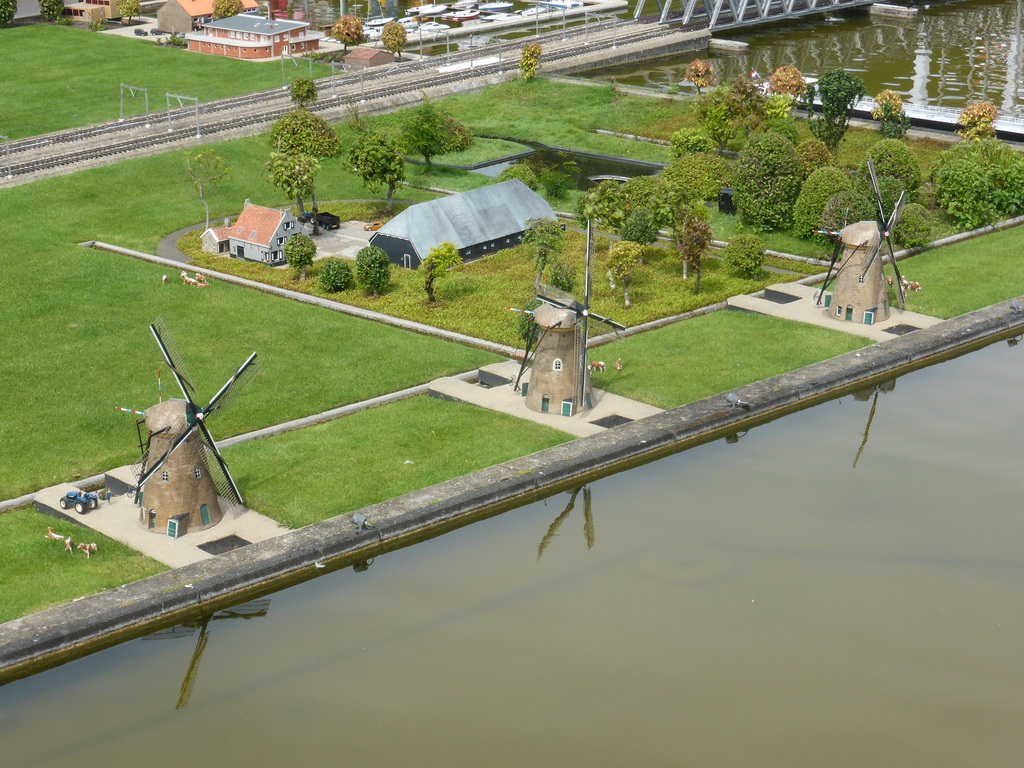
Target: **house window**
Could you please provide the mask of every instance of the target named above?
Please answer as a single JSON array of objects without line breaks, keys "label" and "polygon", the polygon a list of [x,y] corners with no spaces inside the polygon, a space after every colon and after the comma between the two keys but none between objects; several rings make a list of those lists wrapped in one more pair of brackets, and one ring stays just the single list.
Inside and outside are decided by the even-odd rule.
[{"label": "house window", "polygon": [[201,469],[197,467],[194,470],[194,477],[198,479],[202,477]]},{"label": "house window", "polygon": [[553,371],[562,371],[563,367],[562,359],[556,358],[553,362],[553,368],[552,366]]},{"label": "house window", "polygon": [[293,228],[294,222],[290,221],[286,221],[284,225],[284,228],[287,232],[287,230],[291,230]]},{"label": "house window", "polygon": [[277,243],[278,245],[282,245],[284,242],[284,238],[283,236],[277,238]]},{"label": "house window", "polygon": [[161,473],[161,477],[162,481],[167,482],[169,479],[169,474],[166,470]]}]

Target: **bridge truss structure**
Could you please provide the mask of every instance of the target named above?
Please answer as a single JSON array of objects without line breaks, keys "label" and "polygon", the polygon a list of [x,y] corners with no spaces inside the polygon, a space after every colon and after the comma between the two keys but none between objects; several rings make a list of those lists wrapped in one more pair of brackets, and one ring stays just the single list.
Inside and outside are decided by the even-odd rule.
[{"label": "bridge truss structure", "polygon": [[696,26],[713,31],[752,26],[762,23],[783,20],[873,4],[877,0],[677,0],[654,0],[660,12],[656,15],[644,14],[648,0],[637,0],[634,12],[634,19]]}]

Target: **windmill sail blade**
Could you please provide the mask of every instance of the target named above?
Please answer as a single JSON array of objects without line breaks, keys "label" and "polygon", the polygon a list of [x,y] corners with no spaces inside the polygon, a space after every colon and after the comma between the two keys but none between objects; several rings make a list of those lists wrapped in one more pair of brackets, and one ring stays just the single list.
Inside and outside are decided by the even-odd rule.
[{"label": "windmill sail blade", "polygon": [[844,245],[841,238],[836,243],[826,276],[818,293],[817,305],[821,305],[824,294],[828,286],[832,276],[832,271],[843,250]]},{"label": "windmill sail blade", "polygon": [[[168,450],[161,455],[139,478],[138,485],[141,488],[145,482],[157,472],[174,452],[185,442],[194,430],[195,425],[184,429],[175,439]],[[200,424],[202,422],[195,422]]]},{"label": "windmill sail blade", "polygon": [[594,323],[606,325],[617,331],[625,330],[626,326],[618,322],[597,314],[590,312],[588,315],[590,321]]},{"label": "windmill sail blade", "polygon": [[149,328],[157,342],[165,361],[169,367],[185,398],[190,403],[194,403],[195,388],[187,371],[183,366],[181,355],[178,351],[177,346],[167,330],[162,319],[158,318]]},{"label": "windmill sail blade", "polygon": [[879,226],[887,220],[884,209],[884,204],[873,161],[870,158],[867,163],[873,190],[875,195],[878,212],[878,218]]},{"label": "windmill sail blade", "polygon": [[553,306],[568,309],[578,313],[584,311],[584,306],[578,302],[576,298],[573,294],[563,291],[543,282],[538,278],[535,282],[535,294],[538,299]]},{"label": "windmill sail blade", "polygon": [[544,552],[554,537],[556,537],[562,524],[574,508],[576,498],[582,488],[582,486],[575,489],[572,493],[568,503],[563,511],[552,522],[548,530],[542,539],[538,547],[537,559],[540,560]]},{"label": "windmill sail blade", "polygon": [[906,192],[902,191],[897,201],[893,211],[886,224],[884,235],[887,239],[892,234],[900,219],[905,205],[906,196]]},{"label": "windmill sail blade", "polygon": [[879,241],[872,256],[868,261],[862,273],[861,278],[863,283],[863,278],[866,277],[867,273],[871,267],[875,260],[881,252],[883,244],[883,241]]},{"label": "windmill sail blade", "polygon": [[[216,447],[214,440],[203,422],[198,421],[202,439],[202,444],[210,477],[219,495],[227,499],[234,505],[244,505],[243,498],[228,469],[226,463]],[[213,461],[209,461],[212,455]]]},{"label": "windmill sail blade", "polygon": [[254,352],[214,396],[203,412],[205,420],[224,408],[236,397],[238,393],[244,390],[261,369],[256,359],[258,353]]},{"label": "windmill sail blade", "polygon": [[526,347],[519,371],[514,382],[513,391],[517,392],[520,391],[520,382],[523,375],[528,368],[532,366],[533,360],[541,341],[549,330],[562,326],[560,320],[551,326],[542,328],[534,341]]},{"label": "windmill sail blade", "polygon": [[592,508],[591,490],[589,486],[584,486],[583,492],[584,494],[584,531],[588,549],[592,548],[596,540],[596,536]]}]

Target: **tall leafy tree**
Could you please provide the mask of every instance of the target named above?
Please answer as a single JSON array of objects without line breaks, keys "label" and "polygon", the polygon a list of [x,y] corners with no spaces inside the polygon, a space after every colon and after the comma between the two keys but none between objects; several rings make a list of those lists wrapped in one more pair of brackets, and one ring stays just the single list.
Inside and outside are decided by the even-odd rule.
[{"label": "tall leafy tree", "polygon": [[528,42],[523,46],[520,64],[520,70],[524,80],[531,80],[536,74],[539,69],[542,51],[542,46],[536,42]]},{"label": "tall leafy tree", "polygon": [[286,196],[295,198],[301,214],[305,218],[304,198],[309,198],[313,193],[314,178],[320,167],[319,162],[313,157],[296,152],[273,152],[266,165],[268,179],[272,185],[283,191]]},{"label": "tall leafy tree", "polygon": [[64,8],[64,4],[63,0],[40,0],[39,5],[39,12],[42,17],[50,21],[57,21],[63,14]]},{"label": "tall leafy tree", "polygon": [[350,15],[344,15],[339,18],[331,28],[331,34],[333,38],[343,43],[345,52],[348,45],[358,43],[363,36],[363,25],[362,21],[358,16]]},{"label": "tall leafy tree", "polygon": [[[284,115],[273,124],[270,133],[271,146],[276,152],[291,155],[305,155],[318,161],[339,156],[341,149],[341,145],[333,128],[321,117],[303,108],[298,108]],[[315,178],[311,178],[307,194],[312,200],[314,210],[318,208],[316,196]],[[317,219],[313,217],[314,235],[319,234]],[[316,162],[314,174],[319,171],[320,165]],[[300,201],[300,212],[305,215]]]},{"label": "tall leafy tree", "polygon": [[622,282],[624,299],[624,306],[628,309],[631,305],[629,291],[631,280],[634,272],[640,263],[644,252],[644,246],[627,240],[619,240],[612,248],[609,254],[608,263],[609,269],[618,281]]},{"label": "tall leafy tree", "polygon": [[387,201],[385,212],[391,212],[393,205],[393,197],[396,187],[404,180],[405,164],[403,155],[393,140],[383,133],[370,131],[361,134],[351,146],[347,155],[347,166],[359,176],[363,183],[371,192],[375,192],[383,186],[387,188]]},{"label": "tall leafy tree", "polygon": [[839,144],[847,131],[853,107],[866,93],[865,85],[862,79],[852,75],[844,70],[832,70],[821,75],[817,83],[808,85],[807,92],[808,105],[812,103],[816,94],[822,103],[822,114],[812,118],[809,126],[812,134],[827,145],[833,153],[837,151]]},{"label": "tall leafy tree", "polygon": [[674,239],[684,270],[684,279],[688,279],[690,269],[695,272],[694,294],[699,293],[702,274],[703,257],[713,238],[713,233],[708,210],[702,202],[691,206],[683,206],[676,210],[672,226]]},{"label": "tall leafy tree", "polygon": [[203,204],[205,211],[205,226],[208,230],[210,216],[207,196],[213,193],[230,171],[221,158],[210,147],[199,150],[187,150],[183,153],[186,178],[185,183],[190,192]]},{"label": "tall leafy tree", "polygon": [[686,68],[683,78],[685,81],[692,82],[697,88],[699,95],[704,88],[710,88],[714,86],[716,81],[712,66],[709,62],[699,59],[695,59]]},{"label": "tall leafy tree", "polygon": [[299,78],[292,82],[289,88],[292,102],[300,108],[305,108],[317,101],[318,95],[316,86],[313,80],[306,78]]},{"label": "tall leafy tree", "polygon": [[129,20],[141,16],[141,5],[139,0],[117,0],[118,10],[121,16]]},{"label": "tall leafy tree", "polygon": [[453,267],[463,262],[456,246],[450,242],[442,242],[430,250],[418,267],[429,304],[435,303],[434,282],[442,277]]},{"label": "tall leafy tree", "polygon": [[462,123],[445,115],[428,99],[424,98],[420,106],[410,111],[402,128],[401,139],[404,149],[409,153],[422,154],[429,169],[431,165],[432,156],[441,155],[459,149],[463,149],[468,145],[466,140],[472,141],[472,135]]},{"label": "tall leafy tree", "polygon": [[244,9],[241,0],[214,0],[213,11],[213,15],[215,19],[221,19],[239,15]]},{"label": "tall leafy tree", "polygon": [[390,275],[391,263],[387,255],[381,248],[374,246],[366,246],[357,253],[355,262],[357,283],[370,291],[371,295],[378,296],[384,292],[390,282]]},{"label": "tall leafy tree", "polygon": [[549,218],[534,218],[527,222],[529,226],[521,241],[532,257],[538,272],[538,277],[542,276],[544,270],[550,260],[560,255],[564,248],[564,233],[557,221]]},{"label": "tall leafy tree", "polygon": [[396,22],[388,22],[383,27],[381,31],[381,42],[385,49],[399,58],[408,41],[406,29],[403,25]]},{"label": "tall leafy tree", "polygon": [[316,243],[308,236],[302,233],[291,236],[285,245],[284,252],[288,264],[299,272],[301,281],[305,281],[307,267],[312,264],[317,250]]}]

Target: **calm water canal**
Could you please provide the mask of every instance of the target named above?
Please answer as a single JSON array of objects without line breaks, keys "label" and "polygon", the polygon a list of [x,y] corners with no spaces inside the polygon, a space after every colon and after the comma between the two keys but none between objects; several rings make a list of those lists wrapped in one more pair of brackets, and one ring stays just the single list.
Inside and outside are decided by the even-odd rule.
[{"label": "calm water canal", "polygon": [[[918,4],[919,17],[909,20],[854,15],[830,24],[818,18],[785,27],[771,26],[752,33],[724,33],[720,36],[749,42],[750,50],[743,54],[698,54],[713,61],[719,81],[728,81],[753,69],[766,77],[780,65],[792,64],[808,76],[817,76],[826,71],[842,67],[864,79],[869,96],[889,87],[914,103],[961,109],[969,100],[991,100],[1004,115],[1024,116],[1024,81],[1022,75],[1024,0],[969,0],[965,2]],[[674,84],[683,90],[693,87],[681,82],[686,66],[696,56],[686,55],[591,73],[587,76],[662,89]]]},{"label": "calm water canal", "polygon": [[[968,356],[902,377],[888,391],[848,397],[591,484],[589,524],[584,492],[560,522],[571,495],[564,493],[378,559],[365,572],[339,571],[271,596],[265,615],[241,621],[219,614],[206,633],[135,640],[0,689],[0,738],[3,766],[108,766],[114,756],[132,756],[150,766],[233,764],[267,766],[331,763],[432,766],[624,765],[813,768],[1006,766],[1020,764],[1024,710],[1024,520],[1020,500],[1020,425],[1024,419],[1024,347],[1000,342]],[[176,709],[191,660],[204,645],[188,704]]]}]

